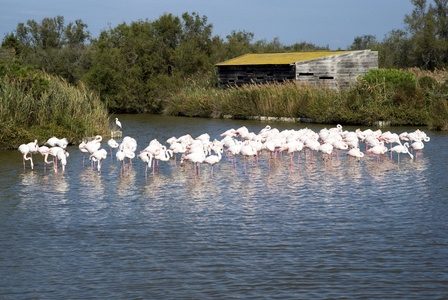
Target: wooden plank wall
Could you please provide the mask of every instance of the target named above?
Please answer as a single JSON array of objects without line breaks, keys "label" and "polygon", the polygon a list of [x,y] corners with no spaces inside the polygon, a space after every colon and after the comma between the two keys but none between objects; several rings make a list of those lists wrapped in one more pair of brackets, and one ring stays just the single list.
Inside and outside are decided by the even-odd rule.
[{"label": "wooden plank wall", "polygon": [[233,86],[235,85],[240,86],[246,84],[262,84],[270,82],[281,82],[287,80],[294,80],[296,75],[294,65],[236,65],[234,66],[218,66],[218,83],[220,87]]},{"label": "wooden plank wall", "polygon": [[296,80],[299,82],[307,82],[313,84],[325,84],[333,89],[344,89],[350,87],[351,84],[355,83],[358,76],[366,74],[371,69],[378,68],[378,51],[362,50],[353,52],[316,59],[300,62],[296,62]]}]

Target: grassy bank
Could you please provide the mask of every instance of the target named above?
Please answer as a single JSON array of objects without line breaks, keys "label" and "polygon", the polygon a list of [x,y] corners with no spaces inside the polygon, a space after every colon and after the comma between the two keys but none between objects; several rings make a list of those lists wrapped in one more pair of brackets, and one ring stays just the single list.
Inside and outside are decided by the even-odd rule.
[{"label": "grassy bank", "polygon": [[323,87],[299,84],[292,82],[284,84],[275,83],[266,85],[247,85],[239,88],[219,89],[197,82],[189,82],[183,90],[167,99],[165,105],[164,113],[168,115],[176,115],[206,117],[220,117],[227,115],[242,117],[258,116],[300,118],[310,118],[325,123],[334,123],[360,125],[368,125],[380,121],[390,121],[391,125],[409,125],[428,126],[433,130],[448,130],[448,107],[447,102],[448,92],[447,71],[425,72],[416,69],[401,71],[397,75],[392,71],[393,77],[385,79],[379,76],[359,80],[358,84],[350,89],[339,92]]},{"label": "grassy bank", "polygon": [[[24,78],[11,77],[5,76],[0,84],[0,149],[7,149],[16,148],[23,143],[27,143],[36,139],[42,143],[52,136],[65,137],[72,141],[76,141],[82,137],[108,133],[109,119],[107,109],[101,102],[98,96],[90,92],[82,85],[75,87],[58,78],[43,74],[37,75],[28,75]],[[28,84],[35,76],[39,76],[39,84]]]}]

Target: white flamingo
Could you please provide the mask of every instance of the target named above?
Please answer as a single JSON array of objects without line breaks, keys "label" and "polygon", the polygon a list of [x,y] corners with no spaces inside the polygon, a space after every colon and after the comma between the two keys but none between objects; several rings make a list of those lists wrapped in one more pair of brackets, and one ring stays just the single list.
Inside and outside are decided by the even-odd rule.
[{"label": "white flamingo", "polygon": [[150,153],[146,151],[144,151],[137,155],[137,158],[139,158],[146,164],[145,175],[146,177],[147,175],[148,166],[150,168],[151,168],[153,157],[154,156]]},{"label": "white flamingo", "polygon": [[101,164],[103,160],[107,158],[108,154],[106,150],[105,149],[101,149],[96,151],[90,155],[90,159],[91,159],[94,161],[98,162],[97,167],[99,172],[101,173]]},{"label": "white flamingo", "polygon": [[400,160],[399,158],[401,153],[408,153],[411,158],[412,159],[413,159],[413,155],[410,153],[409,148],[409,144],[410,143],[406,142],[403,144],[399,143],[399,145],[397,145],[389,149],[389,152],[393,152],[397,153],[398,159],[398,164]]},{"label": "white flamingo", "polygon": [[116,140],[112,139],[110,139],[109,141],[108,139],[108,144],[110,148],[111,158],[112,160],[113,156],[112,149],[118,148],[119,146],[118,142]]},{"label": "white flamingo", "polygon": [[252,157],[252,158],[258,154],[256,150],[252,144],[247,142],[245,142],[241,148],[240,152],[242,156],[243,154],[244,160],[244,164],[245,174],[246,172],[246,158],[248,157]]},{"label": "white flamingo", "polygon": [[204,159],[203,163],[207,163],[207,164],[211,165],[211,177],[213,180],[213,171],[214,165],[220,162],[222,157],[221,152],[222,154],[223,150],[222,148],[217,149],[216,147],[213,151],[217,154],[208,156]]},{"label": "white flamingo", "polygon": [[33,160],[31,156],[29,157],[26,155],[30,154],[30,149],[28,145],[27,144],[23,144],[18,147],[18,151],[22,154],[23,158],[23,163],[24,169],[25,171],[25,161],[30,160],[31,170],[35,169],[34,168],[34,165]]}]

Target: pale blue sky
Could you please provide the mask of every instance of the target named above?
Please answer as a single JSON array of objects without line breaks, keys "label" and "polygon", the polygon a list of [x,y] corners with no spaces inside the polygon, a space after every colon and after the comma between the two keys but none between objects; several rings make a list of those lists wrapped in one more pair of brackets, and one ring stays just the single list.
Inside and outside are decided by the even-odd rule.
[{"label": "pale blue sky", "polygon": [[405,29],[403,21],[406,14],[411,14],[413,7],[410,0],[284,0],[280,1],[264,0],[124,0],[0,0],[0,38],[15,30],[18,23],[33,19],[39,23],[45,17],[53,18],[59,15],[64,17],[66,25],[80,18],[87,25],[92,37],[97,38],[101,30],[116,26],[124,22],[129,24],[133,21],[144,20],[154,21],[167,12],[179,17],[185,12],[196,12],[208,18],[208,24],[213,24],[213,35],[218,35],[224,38],[234,30],[243,30],[255,33],[254,41],[265,39],[269,42],[278,37],[283,45],[291,45],[297,42],[308,42],[321,46],[329,45],[331,50],[346,49],[353,41],[356,36],[375,35],[380,42],[392,29]]}]

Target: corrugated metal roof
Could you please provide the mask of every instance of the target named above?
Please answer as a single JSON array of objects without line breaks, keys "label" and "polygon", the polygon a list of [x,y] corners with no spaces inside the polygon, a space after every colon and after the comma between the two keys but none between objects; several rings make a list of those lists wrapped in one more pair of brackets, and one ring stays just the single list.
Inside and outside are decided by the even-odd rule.
[{"label": "corrugated metal roof", "polygon": [[216,66],[241,65],[252,65],[275,64],[286,64],[313,59],[335,55],[345,53],[352,52],[354,51],[318,51],[314,52],[302,52],[280,53],[249,54],[238,57],[216,64]]}]

